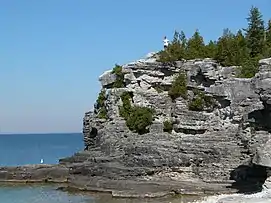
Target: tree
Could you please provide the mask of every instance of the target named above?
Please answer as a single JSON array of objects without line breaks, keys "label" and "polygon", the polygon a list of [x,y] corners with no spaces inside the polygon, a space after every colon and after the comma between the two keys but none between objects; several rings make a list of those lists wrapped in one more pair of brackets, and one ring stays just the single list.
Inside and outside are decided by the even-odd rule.
[{"label": "tree", "polygon": [[209,41],[208,45],[205,46],[205,57],[210,58],[215,58],[217,51],[217,42],[210,40],[210,43]]},{"label": "tree", "polygon": [[247,43],[246,39],[241,30],[239,30],[235,36],[235,38],[233,48],[235,54],[234,56],[233,63],[238,66],[239,66],[245,61],[249,58],[249,52],[247,47]]},{"label": "tree", "polygon": [[180,72],[174,80],[171,87],[170,88],[168,92],[168,95],[172,98],[170,99],[174,100],[181,96],[185,99],[187,99],[187,76],[185,72]]},{"label": "tree", "polygon": [[238,77],[243,78],[250,78],[254,76],[255,76],[255,75],[258,71],[258,61],[260,60],[260,56],[256,56],[258,57],[250,58],[249,58],[242,62],[241,66],[240,73],[238,76]]},{"label": "tree", "polygon": [[205,56],[205,46],[203,37],[200,34],[198,30],[196,30],[192,37],[188,40],[187,45],[187,59],[204,58]]},{"label": "tree", "polygon": [[267,44],[271,45],[271,18],[268,22],[267,28],[266,31],[266,40]]},{"label": "tree", "polygon": [[250,56],[253,57],[257,56],[263,53],[264,45],[264,39],[265,31],[264,22],[262,18],[262,15],[257,7],[252,7],[250,11],[249,17],[247,18],[248,22],[248,27],[249,28],[245,29],[246,33],[247,44],[250,52]]},{"label": "tree", "polygon": [[267,28],[265,34],[265,40],[264,55],[263,53],[264,57],[271,57],[271,20],[269,20],[268,23]]},{"label": "tree", "polygon": [[229,29],[225,29],[221,38],[219,38],[217,45],[217,50],[215,59],[219,61],[222,65],[227,66],[240,66],[249,56],[246,39],[245,38],[241,30],[238,31],[236,35],[232,33]]},{"label": "tree", "polygon": [[216,60],[224,66],[230,66],[234,65],[234,55],[235,50],[233,50],[234,46],[235,36],[229,29],[224,29],[223,34],[218,40],[217,45],[217,52],[215,58]]},{"label": "tree", "polygon": [[117,64],[115,64],[115,68],[114,66],[112,73],[116,75],[116,79],[114,83],[113,82],[113,87],[116,88],[121,88],[125,87],[124,79],[124,75],[122,71],[122,66],[121,66]]}]

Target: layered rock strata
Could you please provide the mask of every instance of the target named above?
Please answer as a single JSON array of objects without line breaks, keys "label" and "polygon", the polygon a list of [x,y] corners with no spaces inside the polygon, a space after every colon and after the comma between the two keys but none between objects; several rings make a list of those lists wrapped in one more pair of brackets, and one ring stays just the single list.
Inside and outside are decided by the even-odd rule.
[{"label": "layered rock strata", "polygon": [[[160,196],[175,193],[187,194],[194,193],[198,194],[207,193],[245,192],[259,189],[269,175],[268,170],[271,164],[271,144],[270,137],[271,121],[270,117],[271,99],[271,58],[259,61],[259,72],[251,79],[237,78],[239,67],[222,67],[215,61],[211,59],[180,61],[167,65],[157,62],[156,54],[150,54],[148,57],[122,66],[123,85],[120,89],[113,86],[119,76],[111,70],[101,75],[99,79],[105,94],[103,110],[105,118],[99,117],[100,107],[97,103],[94,110],[86,113],[83,122],[83,129],[85,150],[74,155],[61,160],[57,170],[61,170],[63,177],[56,173],[41,173],[42,179],[65,179],[69,187],[84,190],[111,192],[114,196],[145,196],[149,197]],[[147,107],[154,110],[153,120],[146,133],[140,134],[130,130],[120,112],[120,106],[124,105],[120,95],[129,91],[131,107]],[[169,95],[169,91],[175,78],[180,72],[185,73],[187,86],[187,98],[179,97],[173,100]],[[212,101],[211,105],[205,106],[199,110],[191,110],[190,105],[199,90]],[[17,179],[18,174],[28,173],[29,169],[19,170],[7,176],[12,169],[0,168],[0,180]],[[172,132],[165,132],[165,121],[172,121]],[[30,170],[30,174],[34,172]]]}]

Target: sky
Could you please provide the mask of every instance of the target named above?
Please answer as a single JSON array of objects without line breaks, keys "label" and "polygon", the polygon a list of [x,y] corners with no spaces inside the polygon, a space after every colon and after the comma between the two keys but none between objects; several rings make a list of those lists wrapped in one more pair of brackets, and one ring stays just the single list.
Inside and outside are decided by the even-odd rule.
[{"label": "sky", "polygon": [[197,28],[207,41],[218,38],[225,27],[234,31],[247,26],[246,18],[252,5],[258,7],[266,20],[270,18],[271,0],[207,0],[203,1],[189,0],[114,0],[46,0],[42,1],[36,0],[0,0],[0,133],[42,133],[65,132],[82,132],[82,120],[85,112],[91,110],[101,88],[98,78],[103,72],[112,68],[116,63],[123,64],[142,58],[148,53],[161,50],[163,45],[162,40],[165,35],[171,40],[175,30],[184,31],[189,38]]}]

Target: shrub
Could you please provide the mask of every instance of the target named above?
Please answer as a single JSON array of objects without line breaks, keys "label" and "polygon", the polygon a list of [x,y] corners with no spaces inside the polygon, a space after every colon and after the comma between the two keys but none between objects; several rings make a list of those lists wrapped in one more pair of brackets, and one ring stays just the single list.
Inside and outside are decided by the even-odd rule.
[{"label": "shrub", "polygon": [[130,102],[131,94],[128,92],[124,92],[123,94],[122,92],[121,98],[123,105],[121,106],[119,106],[119,110],[120,116],[126,119],[126,121],[131,113],[132,107]]},{"label": "shrub", "polygon": [[116,75],[116,79],[114,83],[113,84],[113,88],[120,88],[125,87],[124,80],[124,75],[122,71],[122,66],[120,66],[116,64],[112,71],[112,73]]},{"label": "shrub", "polygon": [[100,92],[96,101],[97,107],[98,109],[102,107],[103,105],[104,107],[104,103],[106,99],[106,92],[103,88]]},{"label": "shrub", "polygon": [[106,97],[106,92],[103,88],[99,94],[97,99],[96,102],[97,107],[98,111],[98,118],[103,119],[107,119],[108,117],[107,118],[107,113],[105,105]]},{"label": "shrub", "polygon": [[198,91],[193,92],[197,95],[193,98],[193,99],[189,104],[189,109],[193,111],[203,111],[205,107],[209,108],[214,106],[215,103],[214,102],[213,98],[210,96],[208,96],[202,92]]},{"label": "shrub", "polygon": [[204,108],[204,101],[202,97],[198,96],[196,96],[189,104],[189,109],[193,111],[202,111]]},{"label": "shrub", "polygon": [[154,110],[146,107],[141,107],[135,106],[137,107],[132,107],[130,101],[131,97],[131,93],[125,92],[121,95],[121,97],[123,105],[119,107],[120,116],[124,118],[126,120],[126,124],[131,131],[134,131],[140,134],[143,134],[148,132],[147,126],[151,125],[153,120],[153,118]]},{"label": "shrub", "polygon": [[100,108],[98,114],[98,118],[103,119],[108,119],[107,114],[106,108],[104,106]]},{"label": "shrub", "polygon": [[175,79],[172,84],[171,88],[169,89],[168,93],[172,100],[176,100],[175,99],[181,96],[185,99],[187,99],[187,78],[185,73],[181,72]]},{"label": "shrub", "polygon": [[133,107],[131,112],[127,119],[127,126],[128,126],[130,130],[134,131],[140,134],[143,134],[148,132],[147,127],[148,126],[152,124],[153,119],[153,115],[154,111],[152,109],[145,107]]},{"label": "shrub", "polygon": [[171,133],[173,129],[173,123],[171,121],[167,120],[165,122],[164,120],[163,126],[164,124],[164,128],[163,131],[166,132]]}]

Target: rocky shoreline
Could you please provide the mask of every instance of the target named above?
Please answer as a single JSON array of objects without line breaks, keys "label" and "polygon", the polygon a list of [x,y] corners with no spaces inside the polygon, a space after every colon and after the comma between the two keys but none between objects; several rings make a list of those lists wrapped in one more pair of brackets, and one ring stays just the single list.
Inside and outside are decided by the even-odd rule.
[{"label": "rocky shoreline", "polygon": [[[200,196],[222,194],[228,194],[237,193],[242,188],[247,188],[250,192],[254,184],[242,183],[242,186],[234,187],[235,181],[213,182],[204,182],[201,180],[186,181],[178,180],[173,180],[170,178],[162,177],[158,180],[154,181],[144,180],[140,180],[136,178],[124,179],[115,180],[100,176],[101,177],[90,177],[86,175],[82,175],[83,170],[79,173],[77,171],[72,172],[74,167],[79,167],[79,165],[75,166],[70,165],[70,166],[58,164],[54,165],[30,165],[15,167],[0,167],[0,185],[9,183],[16,184],[62,184],[58,188],[59,190],[71,192],[85,192],[108,193],[117,198],[159,198],[178,195],[183,195]],[[257,187],[254,191],[260,191]]]},{"label": "rocky shoreline", "polygon": [[210,183],[187,181],[180,181],[164,180],[154,181],[130,179],[120,180],[114,180],[102,177],[88,177],[80,174],[75,176],[72,168],[77,166],[59,164],[53,165],[47,165],[29,165],[14,167],[0,167],[0,185],[9,183],[16,184],[62,184],[58,189],[60,190],[72,192],[87,192],[110,193],[113,197],[126,198],[157,198],[175,195],[190,195],[199,196],[204,195],[232,193],[237,191],[237,190],[230,188],[230,182],[226,183]]},{"label": "rocky shoreline", "polygon": [[[101,192],[111,193],[115,197],[160,197],[179,194],[190,195],[220,194],[241,192],[248,193],[260,191],[269,178],[271,163],[271,97],[271,58],[259,61],[259,71],[253,78],[247,79],[235,77],[238,67],[223,67],[212,59],[177,61],[172,64],[162,64],[158,62],[155,54],[151,54],[146,58],[122,66],[117,70],[106,71],[99,79],[102,85],[102,90],[93,111],[87,112],[84,117],[83,128],[85,150],[74,155],[60,160],[57,165],[32,165],[16,167],[0,167],[0,182],[43,183],[63,183],[62,190]],[[143,132],[137,133],[130,121],[127,125],[127,118],[122,111],[127,105],[131,108],[144,107],[139,110],[153,109],[151,123]],[[175,79],[181,72],[186,74],[185,88],[186,96],[172,99],[169,95]]]}]

